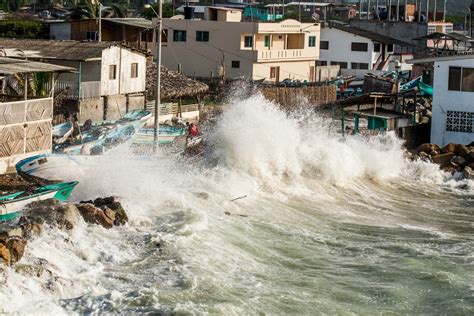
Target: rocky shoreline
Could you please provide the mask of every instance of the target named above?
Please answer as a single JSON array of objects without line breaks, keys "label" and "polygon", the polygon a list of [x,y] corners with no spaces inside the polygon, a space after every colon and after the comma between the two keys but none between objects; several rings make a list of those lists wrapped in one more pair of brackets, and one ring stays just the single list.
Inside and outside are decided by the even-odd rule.
[{"label": "rocky shoreline", "polygon": [[[21,259],[27,249],[27,244],[30,239],[40,235],[48,228],[57,228],[66,231],[70,231],[78,224],[81,219],[90,224],[100,225],[108,229],[128,223],[128,217],[120,202],[113,197],[106,198],[98,198],[93,201],[86,201],[75,204],[69,203],[62,203],[53,199],[33,203],[29,204],[20,217],[12,221],[0,223],[0,267],[5,266],[12,266],[17,268],[17,264]],[[30,270],[34,271],[40,267],[36,266],[29,266]],[[39,266],[44,266],[44,262],[40,262]]]},{"label": "rocky shoreline", "polygon": [[465,180],[466,179],[474,180],[474,141],[468,145],[450,143],[443,147],[442,148],[435,144],[426,143],[419,146],[416,151],[416,154],[410,157],[414,160],[419,159],[439,165],[441,170],[453,174],[457,172],[462,174]]}]

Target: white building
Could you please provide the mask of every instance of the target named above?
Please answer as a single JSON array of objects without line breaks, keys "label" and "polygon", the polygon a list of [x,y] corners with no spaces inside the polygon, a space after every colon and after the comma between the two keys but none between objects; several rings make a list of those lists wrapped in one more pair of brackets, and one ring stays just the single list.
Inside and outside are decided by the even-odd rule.
[{"label": "white building", "polygon": [[277,82],[287,79],[314,81],[315,75],[315,63],[319,56],[319,44],[320,28],[319,24],[307,23],[301,23],[295,20],[285,20],[278,23],[244,22],[239,22],[234,11],[224,11],[220,13],[219,9],[213,8],[214,12],[208,12],[209,20],[164,19],[164,32],[162,57],[163,63],[166,67],[175,70],[181,69],[183,74],[194,77],[224,77],[230,79],[243,77],[255,80],[261,80]]},{"label": "white building", "polygon": [[11,57],[27,58],[31,60],[39,60],[76,69],[77,73],[66,73],[59,75],[55,89],[57,96],[76,102],[80,121],[91,120],[115,119],[120,117],[125,113],[134,109],[143,109],[145,104],[146,54],[112,42],[49,41],[45,40],[24,40],[0,39],[0,46],[6,56]]},{"label": "white building", "polygon": [[400,41],[396,39],[352,26],[338,25],[331,27],[325,27],[321,29],[320,54],[318,65],[340,65],[342,75],[352,75],[360,77],[369,72],[375,73],[385,71],[394,71],[394,60],[402,61],[402,70],[411,70],[411,66],[405,63],[406,60],[413,58],[410,50],[411,44]]},{"label": "white building", "polygon": [[432,112],[431,142],[443,146],[449,143],[469,144],[474,141],[474,55],[471,54],[414,60],[413,63],[434,63],[433,107]]}]

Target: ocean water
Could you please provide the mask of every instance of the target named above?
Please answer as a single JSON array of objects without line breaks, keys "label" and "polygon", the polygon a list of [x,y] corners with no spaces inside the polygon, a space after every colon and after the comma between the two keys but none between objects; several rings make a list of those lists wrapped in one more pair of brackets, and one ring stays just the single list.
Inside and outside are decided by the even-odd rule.
[{"label": "ocean water", "polygon": [[303,112],[288,115],[256,94],[249,98],[230,102],[216,125],[207,132],[212,149],[202,157],[187,159],[163,152],[152,158],[136,158],[124,148],[58,171],[57,178],[79,180],[80,184],[72,197],[75,201],[109,195],[118,195],[130,215],[130,224],[109,230],[80,222],[70,234],[52,229],[29,243],[23,263],[30,263],[40,258],[48,260],[47,271],[39,277],[24,276],[9,269],[0,276],[0,313],[31,314],[63,314],[116,313],[252,315],[383,314],[474,314],[474,184],[440,172],[437,166],[422,162],[409,162],[404,159],[400,141],[391,134],[370,138],[340,136],[329,119]]}]

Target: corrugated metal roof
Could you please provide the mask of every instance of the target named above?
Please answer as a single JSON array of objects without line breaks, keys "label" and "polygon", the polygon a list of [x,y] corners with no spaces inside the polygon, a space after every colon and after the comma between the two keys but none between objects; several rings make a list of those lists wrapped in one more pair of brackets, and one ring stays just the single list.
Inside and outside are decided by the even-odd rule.
[{"label": "corrugated metal roof", "polygon": [[101,58],[103,49],[118,45],[119,44],[112,42],[61,41],[45,40],[13,39],[0,38],[0,50],[9,57],[24,57],[50,59],[80,61],[86,61]]},{"label": "corrugated metal roof", "polygon": [[4,57],[0,57],[0,75],[11,75],[21,73],[51,72],[73,72],[76,70],[73,68],[51,64],[44,63],[31,61],[27,60],[17,59]]},{"label": "corrugated metal roof", "polygon": [[154,27],[153,22],[149,20],[142,18],[104,18],[101,20],[118,24],[135,27],[139,28],[150,29]]}]

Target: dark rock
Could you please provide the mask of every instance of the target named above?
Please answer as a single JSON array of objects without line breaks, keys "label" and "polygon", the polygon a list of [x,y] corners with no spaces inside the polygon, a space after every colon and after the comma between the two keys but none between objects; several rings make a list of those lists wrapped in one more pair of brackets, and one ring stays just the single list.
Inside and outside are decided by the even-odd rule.
[{"label": "dark rock", "polygon": [[114,211],[115,211],[115,224],[116,226],[125,225],[129,220],[128,216],[121,204],[120,202],[115,202],[108,205],[106,206],[109,208]]},{"label": "dark rock", "polygon": [[115,203],[115,197],[107,197],[105,198],[98,198],[94,200],[93,204],[97,207],[105,206],[110,204]]},{"label": "dark rock", "polygon": [[80,205],[76,205],[81,215],[85,221],[85,222],[94,224],[98,224],[97,219],[96,221],[97,212],[100,210],[97,208],[92,204],[78,204]]},{"label": "dark rock", "polygon": [[467,160],[464,158],[460,156],[456,156],[451,159],[451,163],[453,166],[462,168],[467,165]]},{"label": "dark rock", "polygon": [[455,144],[455,151],[454,151],[457,156],[466,157],[470,152],[467,147],[461,144],[457,144],[456,146]]},{"label": "dark rock", "polygon": [[474,162],[474,150],[471,150],[467,156],[465,158],[470,162]]},{"label": "dark rock", "polygon": [[466,166],[463,171],[463,175],[465,179],[474,180],[474,169],[470,168],[472,167]]},{"label": "dark rock", "polygon": [[417,148],[417,152],[419,155],[422,151],[423,152],[427,154],[430,154],[433,150],[439,153],[441,150],[439,146],[435,144],[432,144],[426,143],[421,145]]},{"label": "dark rock", "polygon": [[454,153],[455,151],[456,145],[452,143],[450,143],[448,144],[441,149],[442,153]]},{"label": "dark rock", "polygon": [[11,262],[11,257],[10,252],[7,246],[0,242],[0,260],[3,261],[4,264],[8,266]]},{"label": "dark rock", "polygon": [[41,231],[42,227],[45,223],[59,228],[68,230],[72,229],[79,220],[79,211],[73,204],[63,204],[55,200],[48,200],[50,204],[45,203],[37,204],[30,204],[23,213],[18,223],[26,228],[30,226],[34,229]]},{"label": "dark rock", "polygon": [[429,153],[430,155],[431,156],[435,156],[440,154],[440,152],[435,150],[433,150]]},{"label": "dark rock", "polygon": [[44,273],[45,272],[48,265],[49,264],[47,260],[39,258],[35,258],[31,263],[25,264],[16,264],[14,268],[17,273],[27,276],[34,277],[41,277]]},{"label": "dark rock", "polygon": [[19,261],[23,256],[25,250],[26,244],[26,240],[20,237],[11,237],[6,241],[6,245],[9,250],[11,258],[9,263],[13,264]]},{"label": "dark rock", "polygon": [[430,155],[422,151],[419,153],[419,157],[422,161],[431,162],[431,158]]},{"label": "dark rock", "polygon": [[442,168],[448,167],[451,163],[451,159],[456,156],[455,155],[454,153],[446,153],[438,155],[432,157],[432,162],[438,164]]}]

